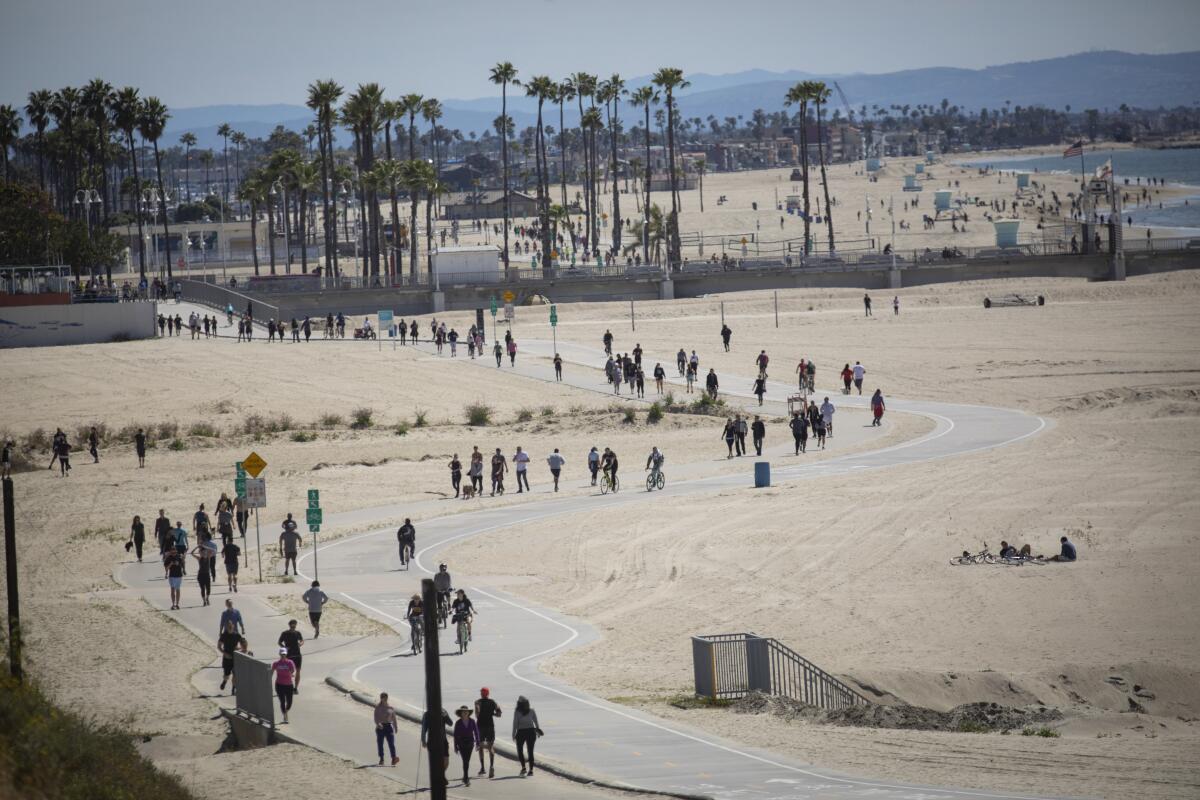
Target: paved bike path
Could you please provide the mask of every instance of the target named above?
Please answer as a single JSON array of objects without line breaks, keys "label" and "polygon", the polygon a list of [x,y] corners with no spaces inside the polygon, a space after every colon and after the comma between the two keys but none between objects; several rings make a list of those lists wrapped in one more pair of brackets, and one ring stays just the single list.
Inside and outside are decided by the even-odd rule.
[{"label": "paved bike path", "polygon": [[[577,764],[615,781],[649,789],[730,798],[751,796],[768,800],[799,800],[803,798],[903,798],[907,800],[1025,797],[1001,792],[929,788],[839,775],[770,752],[749,748],[596,698],[538,670],[538,663],[553,654],[597,640],[599,634],[586,622],[531,605],[505,591],[498,577],[455,574],[456,584],[469,590],[481,612],[469,653],[457,656],[451,629],[442,634],[443,666],[443,692],[447,707],[471,700],[483,684],[509,709],[519,693],[532,698],[547,736],[538,742],[539,750],[560,762]],[[418,569],[398,575],[391,527],[335,541],[319,549],[322,584],[339,592],[339,598],[406,632],[400,617],[420,578],[436,567],[439,551],[452,543],[485,532],[503,530],[511,537],[521,537],[522,525],[563,515],[596,511],[613,514],[613,508],[652,499],[657,502],[723,490],[750,488],[749,464],[746,473],[670,482],[659,497],[628,488],[617,494],[560,497],[419,521]],[[990,407],[889,399],[889,410],[914,412],[935,420],[934,430],[918,439],[878,450],[776,468],[772,477],[777,481],[799,480],[903,465],[970,453],[1018,442],[1041,431],[1045,421],[1020,412]],[[423,672],[419,660],[404,656],[407,647],[347,665],[336,675],[383,691],[416,708],[423,703]],[[568,382],[595,389],[603,356],[583,347],[560,343],[557,351],[578,369],[568,371]],[[551,381],[552,371],[546,360],[524,361],[531,355],[549,355],[549,343],[523,341],[516,372]],[[365,510],[331,517],[331,524],[369,519],[376,514]],[[773,382],[768,388],[777,408],[792,386]],[[838,395],[839,406],[863,406],[870,399]],[[749,385],[751,379],[726,376],[722,382]],[[521,542],[529,548],[531,561],[536,561],[536,543]],[[395,509],[377,509],[380,519]],[[308,553],[300,561],[308,571]]]}]

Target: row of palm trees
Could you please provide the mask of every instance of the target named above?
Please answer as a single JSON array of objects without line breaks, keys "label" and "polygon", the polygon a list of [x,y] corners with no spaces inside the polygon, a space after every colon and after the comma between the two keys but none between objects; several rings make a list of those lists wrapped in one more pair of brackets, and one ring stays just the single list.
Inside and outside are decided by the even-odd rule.
[{"label": "row of palm trees", "polygon": [[830,253],[835,251],[835,237],[824,151],[823,118],[822,111],[831,96],[831,91],[825,83],[820,81],[801,81],[790,88],[785,96],[784,106],[799,105],[800,133],[804,235],[804,251],[806,255],[811,251],[811,211],[809,187],[810,183],[809,173],[808,112],[810,104],[815,113],[817,130],[818,158],[825,202],[825,217]]}]

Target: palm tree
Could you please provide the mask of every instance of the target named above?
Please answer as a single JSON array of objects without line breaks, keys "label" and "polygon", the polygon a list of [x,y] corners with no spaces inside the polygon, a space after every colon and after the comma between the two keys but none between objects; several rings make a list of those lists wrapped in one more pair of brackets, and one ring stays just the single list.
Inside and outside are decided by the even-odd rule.
[{"label": "palm tree", "polygon": [[77,172],[75,138],[74,132],[81,101],[79,89],[67,86],[55,93],[50,108],[51,114],[55,119],[58,130],[62,135],[63,145],[66,151],[65,158],[65,174],[59,173],[60,190],[57,198],[59,206],[65,215],[74,216],[75,211],[70,203],[70,199],[78,182]]},{"label": "palm tree", "polygon": [[[376,83],[361,84],[344,106],[344,114],[357,132],[360,173],[369,173],[374,165],[374,150],[375,136],[381,128],[381,108],[383,101],[383,89]],[[365,241],[370,260],[370,274],[377,277],[380,273],[380,234],[381,220],[378,206],[377,187],[364,181],[361,203],[365,201],[364,218],[367,228]]]},{"label": "palm tree", "polygon": [[95,128],[96,136],[89,148],[92,154],[92,168],[98,158],[100,171],[100,194],[104,204],[110,204],[109,196],[108,165],[110,159],[109,132],[111,104],[115,96],[111,84],[101,79],[93,79],[82,90],[82,103],[86,116]]},{"label": "palm tree", "polygon": [[403,275],[403,253],[400,247],[400,229],[398,212],[397,187],[402,181],[402,161],[393,159],[389,153],[388,157],[376,165],[374,178],[377,186],[385,187],[389,190],[391,198],[392,245],[390,249],[395,255],[396,260],[394,270],[389,266],[389,275]]},{"label": "palm tree", "polygon": [[416,247],[417,231],[415,219],[415,209],[422,191],[426,183],[426,175],[424,169],[428,164],[422,161],[411,158],[400,163],[397,174],[400,181],[405,187],[412,202],[414,212],[409,233],[410,241],[410,278],[416,282],[418,266],[416,256]]},{"label": "palm tree", "polygon": [[132,195],[133,206],[138,229],[138,243],[140,280],[146,280],[146,267],[141,200],[141,183],[138,173],[138,167],[133,135],[138,125],[141,112],[141,102],[136,88],[126,87],[118,91],[113,105],[114,125],[125,134],[133,175],[133,182],[135,189]]},{"label": "palm tree", "polygon": [[591,176],[584,194],[590,197],[590,214],[588,218],[588,247],[594,253],[599,253],[598,230],[598,212],[595,189],[598,182],[596,178],[597,171],[595,162],[596,152],[596,138],[598,131],[603,128],[603,121],[599,109],[593,106],[586,109],[581,118],[580,126],[584,134],[586,158],[586,172]]},{"label": "palm tree", "polygon": [[[197,141],[195,134],[189,131],[182,134],[179,139],[180,143],[185,147],[185,177],[184,184],[188,192],[188,196],[190,200],[190,149],[195,146]],[[182,196],[179,198],[182,203]]]},{"label": "palm tree", "polygon": [[19,112],[12,105],[1,105],[0,110],[0,175],[7,184],[9,180],[9,148],[15,144],[22,122]]},{"label": "palm tree", "polygon": [[228,153],[228,144],[230,135],[234,132],[229,123],[222,123],[217,130],[218,135],[222,137],[223,141],[223,159],[224,187],[222,197],[223,204],[228,204],[229,196]]},{"label": "palm tree", "polygon": [[832,209],[823,148],[822,109],[827,102],[831,95],[831,91],[823,81],[813,81],[812,86],[812,97],[816,112],[818,143],[818,149],[822,184],[825,198],[825,220],[827,227],[830,254],[835,252],[835,237],[832,219]]},{"label": "palm tree", "polygon": [[430,136],[432,143],[435,173],[440,179],[441,167],[439,145],[439,134],[438,121],[443,115],[442,104],[435,98],[429,98],[422,103],[421,110],[422,117],[431,125]]},{"label": "palm tree", "polygon": [[206,193],[209,183],[209,176],[210,170],[215,160],[211,149],[205,149],[200,152],[200,159],[204,168],[204,179],[203,183]]},{"label": "palm tree", "polygon": [[808,255],[810,251],[810,207],[808,161],[807,126],[807,105],[811,97],[812,81],[804,81],[796,84],[788,91],[785,97],[785,106],[799,104],[799,120],[803,197],[804,245],[804,254]]},{"label": "palm tree", "polygon": [[591,168],[591,150],[588,136],[585,132],[583,100],[585,96],[591,98],[591,106],[594,110],[594,99],[597,89],[597,77],[585,72],[576,72],[568,78],[573,88],[579,106],[581,135],[584,164],[584,175],[583,182],[585,206],[585,215],[587,234],[586,239],[588,249],[594,249],[596,245],[594,232],[595,200],[593,189],[594,179]]},{"label": "palm tree", "polygon": [[261,171],[255,170],[247,175],[245,179],[240,183],[239,198],[243,203],[248,203],[250,208],[250,228],[254,274],[259,276],[259,261],[257,245],[257,221],[260,209],[266,202],[268,189]]},{"label": "palm tree", "polygon": [[701,157],[696,160],[695,166],[699,177],[699,188],[700,210],[702,214],[704,212],[703,193],[703,184],[704,176],[707,165],[705,157]]},{"label": "palm tree", "polygon": [[624,81],[619,74],[615,73],[602,85],[603,100],[608,110],[611,148],[611,176],[613,196],[612,214],[613,218],[613,253],[620,252],[622,236],[622,219],[620,211],[619,190],[617,180],[619,168],[617,154],[617,142],[619,126],[618,112],[621,98],[628,95]]},{"label": "palm tree", "polygon": [[[335,114],[334,108],[343,91],[342,87],[333,80],[318,80],[308,86],[307,106],[315,111],[320,129],[322,190],[326,263],[326,284],[333,287],[338,267],[336,216],[336,199],[331,206],[330,197],[330,181],[333,170],[333,127]],[[329,269],[331,252],[333,268]]]},{"label": "palm tree", "polygon": [[[646,249],[645,263],[651,263],[648,253],[652,251],[654,259],[653,263],[661,263],[662,247],[668,235],[662,209],[657,204],[649,206],[646,211],[641,245]],[[634,253],[640,244],[635,242],[625,248],[625,254]]]},{"label": "palm tree", "polygon": [[548,213],[549,207],[549,175],[545,144],[545,131],[543,121],[543,107],[547,100],[553,101],[558,94],[558,86],[548,76],[536,76],[527,83],[526,94],[537,99],[537,119],[536,128],[535,159],[537,179],[537,203],[542,244],[541,266],[544,270],[550,268],[550,257],[552,243]]},{"label": "palm tree", "polygon": [[[392,241],[391,252],[395,254],[396,259],[394,265],[391,258],[386,258],[389,276],[403,272],[403,256],[399,248],[400,236],[397,181],[398,167],[390,166],[381,171],[381,186],[388,188],[391,211]],[[385,138],[385,154],[386,160],[380,167],[397,163],[393,157],[391,132],[393,123],[404,116],[399,101],[385,101],[381,106],[381,117],[384,124]]]},{"label": "palm tree", "polygon": [[502,259],[506,272],[509,266],[509,225],[510,215],[508,141],[507,88],[509,84],[519,85],[517,70],[511,62],[504,61],[496,64],[490,71],[489,79],[494,84],[502,86],[502,112],[501,117],[504,131],[501,135],[502,163],[502,200],[504,223]]},{"label": "palm tree", "polygon": [[139,116],[138,129],[143,139],[150,142],[153,148],[158,186],[158,199],[163,221],[166,253],[167,280],[171,280],[173,276],[171,257],[171,246],[165,189],[163,181],[161,156],[158,144],[170,116],[166,107],[158,98],[150,97],[143,102]]},{"label": "palm tree", "polygon": [[290,172],[292,187],[296,190],[299,210],[298,238],[301,244],[301,258],[302,274],[307,274],[307,246],[306,227],[309,192],[320,182],[320,173],[319,168],[315,162],[301,159],[292,165]]},{"label": "palm tree", "polygon": [[670,185],[672,196],[672,211],[668,223],[669,238],[667,251],[669,264],[668,269],[681,262],[681,248],[678,224],[678,211],[679,207],[674,140],[675,113],[674,92],[690,85],[684,78],[682,70],[675,68],[662,68],[655,73],[652,79],[652,83],[664,90],[667,110],[667,137]]},{"label": "palm tree", "polygon": [[39,187],[44,191],[46,187],[45,182],[44,158],[45,152],[45,131],[50,121],[50,107],[53,100],[53,95],[49,90],[41,89],[29,93],[28,100],[25,110],[30,123],[36,130],[36,142],[38,157]]},{"label": "palm tree", "polygon": [[643,107],[645,115],[645,143],[646,151],[644,185],[645,200],[643,204],[643,258],[649,264],[649,244],[645,232],[649,230],[650,218],[650,196],[652,181],[652,169],[650,153],[651,141],[651,129],[650,124],[651,106],[659,102],[659,96],[652,85],[646,85],[635,90],[630,99],[631,105]]},{"label": "palm tree", "polygon": [[[424,99],[420,94],[412,93],[402,96],[398,102],[398,109],[409,118],[408,130],[409,152],[409,161],[416,161],[415,149],[416,137],[415,119],[417,114],[421,112]],[[418,196],[410,191],[410,199],[411,203],[409,239],[410,247],[410,273],[415,280],[417,272],[417,208]]]},{"label": "palm tree", "polygon": [[556,84],[556,91],[554,99],[559,106],[560,118],[559,135],[560,157],[560,176],[562,207],[567,207],[567,186],[566,164],[567,134],[565,125],[564,112],[565,102],[575,98],[574,88],[569,80]]},{"label": "palm tree", "polygon": [[235,145],[235,171],[234,186],[240,185],[241,181],[240,166],[240,155],[241,149],[247,144],[247,138],[244,132],[234,131],[230,137],[230,141]]}]

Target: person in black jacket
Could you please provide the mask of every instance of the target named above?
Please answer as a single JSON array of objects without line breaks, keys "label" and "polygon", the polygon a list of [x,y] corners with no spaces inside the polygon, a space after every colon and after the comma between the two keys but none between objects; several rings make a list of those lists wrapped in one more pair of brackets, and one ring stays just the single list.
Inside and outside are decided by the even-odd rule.
[{"label": "person in black jacket", "polygon": [[751,430],[753,443],[756,450],[756,455],[761,456],[765,435],[765,425],[761,418],[756,415],[751,426]]}]

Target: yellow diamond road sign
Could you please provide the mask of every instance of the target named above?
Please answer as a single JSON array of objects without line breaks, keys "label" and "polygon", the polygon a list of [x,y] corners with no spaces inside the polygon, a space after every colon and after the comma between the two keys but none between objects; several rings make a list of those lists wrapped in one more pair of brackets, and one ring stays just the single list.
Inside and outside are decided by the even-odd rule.
[{"label": "yellow diamond road sign", "polygon": [[512,303],[515,298],[514,292],[507,290],[503,294],[503,298],[506,303]]},{"label": "yellow diamond road sign", "polygon": [[256,478],[268,464],[256,452],[252,452],[243,460],[242,465],[246,472],[252,477]]}]

